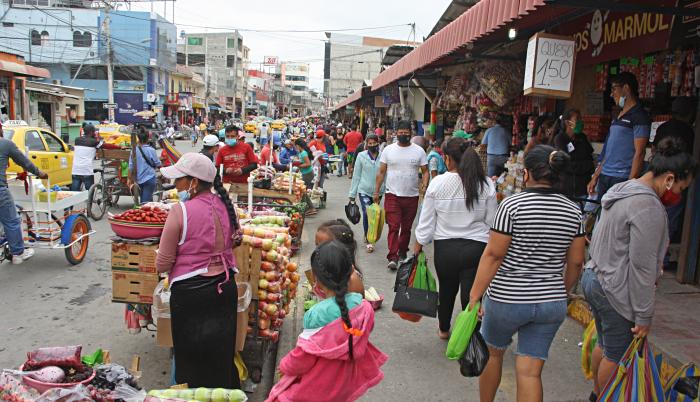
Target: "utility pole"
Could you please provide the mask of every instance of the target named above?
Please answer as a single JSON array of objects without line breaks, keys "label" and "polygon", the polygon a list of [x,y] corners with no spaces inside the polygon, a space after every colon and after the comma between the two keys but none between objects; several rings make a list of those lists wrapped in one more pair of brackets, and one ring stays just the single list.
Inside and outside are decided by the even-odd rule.
[{"label": "utility pole", "polygon": [[239,39],[239,34],[236,29],[235,34],[234,59],[233,67],[234,71],[233,94],[233,117],[235,117],[237,109],[236,97],[237,95],[237,83],[238,79],[237,68],[238,53]]},{"label": "utility pole", "polygon": [[[114,102],[114,84],[113,80],[112,57],[111,34],[111,22],[109,14],[111,5],[105,1],[105,9],[104,32],[106,37],[107,59],[107,69],[108,91],[108,103],[113,104]],[[115,122],[115,109],[109,107],[108,112],[108,118],[110,123]]]}]

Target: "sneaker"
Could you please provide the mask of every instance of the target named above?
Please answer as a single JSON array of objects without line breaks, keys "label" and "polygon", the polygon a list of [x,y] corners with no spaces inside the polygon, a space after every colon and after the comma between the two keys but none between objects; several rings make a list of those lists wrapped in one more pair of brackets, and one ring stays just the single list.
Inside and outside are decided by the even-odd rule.
[{"label": "sneaker", "polygon": [[393,260],[392,260],[388,262],[387,268],[392,271],[396,271],[398,267],[397,261]]},{"label": "sneaker", "polygon": [[368,244],[366,245],[367,253],[372,253],[374,250],[374,245],[372,244]]},{"label": "sneaker", "polygon": [[23,263],[26,260],[30,258],[34,255],[34,249],[28,248],[26,248],[23,253],[24,254],[18,255],[13,255],[12,258],[12,264],[18,265]]}]

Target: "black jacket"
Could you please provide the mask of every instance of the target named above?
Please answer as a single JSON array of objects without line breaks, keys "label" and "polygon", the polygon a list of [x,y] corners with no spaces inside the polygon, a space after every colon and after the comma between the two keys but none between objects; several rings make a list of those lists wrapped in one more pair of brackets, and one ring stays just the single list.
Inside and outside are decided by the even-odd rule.
[{"label": "black jacket", "polygon": [[569,167],[565,173],[561,175],[559,186],[561,191],[568,196],[583,196],[587,194],[587,186],[595,169],[593,157],[593,148],[584,133],[575,134],[571,139],[564,131],[555,137],[554,142],[554,147],[567,153],[571,157]]}]

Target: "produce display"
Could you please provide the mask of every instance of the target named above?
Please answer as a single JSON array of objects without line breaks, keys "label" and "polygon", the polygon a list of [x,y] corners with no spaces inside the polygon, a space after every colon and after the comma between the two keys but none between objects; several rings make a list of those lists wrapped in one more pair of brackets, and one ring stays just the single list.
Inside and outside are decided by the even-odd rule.
[{"label": "produce display", "polygon": [[248,400],[246,394],[241,390],[235,389],[235,390],[219,388],[198,388],[194,389],[176,389],[154,390],[149,391],[145,402],[158,402],[166,400],[178,400],[204,402],[244,402]]},{"label": "produce display", "polygon": [[301,173],[293,173],[286,172],[277,175],[274,179],[272,183],[272,189],[284,192],[288,192],[290,187],[290,183],[291,181],[292,191],[300,199],[306,191],[306,187],[301,177]]},{"label": "produce display", "polygon": [[131,209],[119,214],[113,216],[112,219],[117,221],[132,222],[149,223],[164,224],[167,218],[168,210],[161,206],[150,206],[148,203],[138,208]]}]

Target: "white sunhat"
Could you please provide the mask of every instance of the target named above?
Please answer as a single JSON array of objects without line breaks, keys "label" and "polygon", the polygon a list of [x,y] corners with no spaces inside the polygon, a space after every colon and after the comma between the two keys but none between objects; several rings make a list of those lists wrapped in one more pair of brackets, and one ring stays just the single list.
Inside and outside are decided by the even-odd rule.
[{"label": "white sunhat", "polygon": [[187,176],[194,177],[206,182],[211,183],[213,182],[216,176],[216,169],[210,159],[204,155],[199,153],[185,153],[180,158],[175,165],[161,168],[160,170],[163,176],[168,179],[176,179]]},{"label": "white sunhat", "polygon": [[219,140],[219,139],[216,135],[208,134],[210,135],[206,135],[203,140],[203,145],[206,146],[214,146],[218,144]]}]

